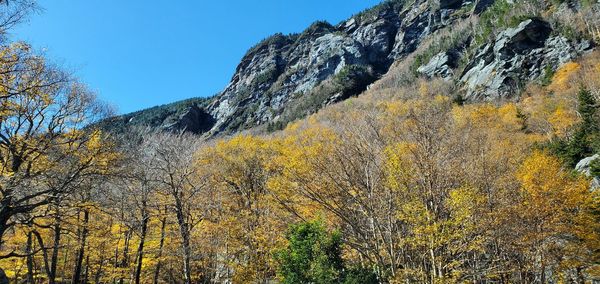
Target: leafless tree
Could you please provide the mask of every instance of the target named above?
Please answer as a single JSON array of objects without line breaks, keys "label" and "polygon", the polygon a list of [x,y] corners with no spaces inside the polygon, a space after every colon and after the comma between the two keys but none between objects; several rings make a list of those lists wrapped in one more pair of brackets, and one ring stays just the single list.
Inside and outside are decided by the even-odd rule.
[{"label": "leafless tree", "polygon": [[161,196],[163,195],[169,209],[175,216],[182,242],[182,255],[184,283],[192,283],[191,274],[191,264],[193,253],[191,242],[191,234],[195,226],[203,220],[204,216],[202,212],[205,208],[202,201],[202,194],[207,188],[208,183],[206,179],[199,178],[195,166],[195,160],[196,152],[201,148],[201,141],[196,137],[183,134],[176,135],[164,133],[157,133],[147,139],[141,146],[150,158],[145,163],[159,184]]}]

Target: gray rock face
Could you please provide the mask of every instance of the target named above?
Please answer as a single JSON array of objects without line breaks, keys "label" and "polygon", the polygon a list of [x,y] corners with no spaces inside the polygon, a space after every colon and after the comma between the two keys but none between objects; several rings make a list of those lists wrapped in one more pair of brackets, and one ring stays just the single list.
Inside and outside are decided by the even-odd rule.
[{"label": "gray rock face", "polygon": [[443,52],[434,56],[427,64],[420,66],[416,71],[429,78],[438,77],[443,78],[447,80],[451,79],[453,75],[453,66],[455,62],[453,55],[447,52]]},{"label": "gray rock face", "polygon": [[518,90],[525,82],[536,79],[543,74],[544,67],[549,65],[555,68],[572,59],[590,46],[583,43],[574,43],[561,36],[551,37],[552,28],[547,22],[536,19],[531,19],[520,23],[518,27],[506,30],[498,35],[495,41],[491,42],[480,48],[475,57],[467,67],[461,77],[466,89],[466,99],[473,101],[488,101],[502,99],[510,99],[515,97]]},{"label": "gray rock face", "polygon": [[[415,51],[427,36],[442,28],[451,26],[462,17],[468,17],[463,8],[474,3],[472,13],[480,13],[493,4],[495,0],[416,0],[408,2],[401,0],[390,0],[334,26],[325,22],[316,22],[300,34],[288,35],[277,34],[264,40],[248,51],[239,64],[230,82],[222,92],[204,100],[179,102],[126,115],[116,119],[120,127],[146,120],[150,126],[171,130],[184,130],[204,135],[208,137],[233,133],[261,126],[267,128],[274,125],[280,127],[289,121],[302,117],[327,105],[360,93],[386,72],[393,63],[402,60],[409,54]],[[559,35],[552,35],[552,28],[547,22],[532,18],[500,33],[478,49],[467,65],[462,74],[454,74],[462,51],[473,43],[469,40],[458,50],[449,50],[436,55],[426,64],[418,68],[418,72],[427,77],[441,77],[447,79],[459,79],[458,85],[463,88],[466,100],[477,101],[513,99],[524,84],[543,75],[547,65],[555,68],[572,59],[592,46],[586,41],[575,42]]]},{"label": "gray rock face", "polygon": [[[589,157],[586,158],[582,160],[577,164],[575,169],[579,172],[586,175],[587,176],[591,176],[591,163],[599,159],[600,159],[600,155],[596,153],[596,155]],[[591,183],[591,188],[594,189],[600,189],[600,178],[596,177],[594,177]]]},{"label": "gray rock face", "polygon": [[[257,49],[250,51],[244,58],[231,82],[223,92],[215,98],[214,102],[208,106],[208,110],[216,121],[215,127],[210,131],[215,134],[225,131],[234,131],[240,128],[249,128],[273,120],[286,105],[292,94],[307,92],[324,80],[338,73],[346,65],[370,65],[374,63],[368,54],[378,50],[367,50],[360,41],[341,32],[337,32],[336,28],[326,23],[316,23],[300,36],[287,36],[277,35],[275,39],[269,39],[259,45]],[[364,34],[362,40],[381,41],[377,33],[371,38]],[[248,108],[252,108],[252,112],[246,112]]]},{"label": "gray rock face", "polygon": [[215,122],[212,116],[204,111],[203,109],[195,105],[188,108],[186,112],[178,117],[173,123],[165,125],[164,128],[168,130],[173,131],[181,130],[198,134],[204,133],[212,128]]},{"label": "gray rock face", "polygon": [[[408,6],[405,0],[390,0],[334,26],[325,22],[316,22],[300,34],[290,35],[277,34],[266,39],[248,51],[239,64],[230,82],[224,90],[206,102],[190,107],[185,111],[152,109],[153,116],[141,112],[124,116],[129,120],[120,120],[121,125],[127,125],[128,121],[141,121],[137,117],[151,117],[151,125],[170,130],[184,130],[211,136],[225,134],[285,120],[290,109],[295,109],[300,102],[309,102],[318,108],[359,93],[388,70],[392,63],[403,58],[417,48],[424,38],[439,29],[452,24],[456,20],[467,15],[455,12],[471,1],[455,0],[416,0]],[[334,84],[335,80],[351,82],[352,87],[340,92],[330,87],[330,94],[314,90],[326,84]],[[437,75],[447,76],[449,70],[443,71],[431,71]]]},{"label": "gray rock face", "polygon": [[600,155],[596,154],[596,155],[583,159],[579,162],[577,164],[575,168],[576,170],[577,171],[584,174],[588,176],[590,176],[591,172],[590,173],[591,167],[591,163],[598,159],[600,159]]},{"label": "gray rock face", "polygon": [[[232,132],[279,120],[285,109],[299,100],[313,100],[317,98],[309,98],[311,91],[325,82],[334,78],[348,66],[360,66],[372,71],[366,77],[354,78],[362,84],[355,90],[355,94],[362,91],[380,75],[385,73],[394,61],[415,50],[422,40],[434,31],[450,24],[457,19],[452,13],[462,5],[464,1],[440,1],[442,9],[434,8],[424,0],[419,0],[406,9],[402,1],[388,1],[362,14],[334,26],[321,22],[316,23],[299,35],[277,35],[264,41],[248,52],[239,66],[231,82],[223,92],[217,96],[207,109],[216,122],[209,135]],[[329,97],[317,99],[322,106],[340,100],[354,94],[333,93]]]}]

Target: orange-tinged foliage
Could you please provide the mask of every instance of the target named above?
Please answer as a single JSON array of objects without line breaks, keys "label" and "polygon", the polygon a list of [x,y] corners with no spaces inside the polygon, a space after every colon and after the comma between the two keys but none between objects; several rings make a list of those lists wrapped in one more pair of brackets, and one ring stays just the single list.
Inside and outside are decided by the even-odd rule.
[{"label": "orange-tinged foliage", "polygon": [[[599,233],[600,228],[596,219],[591,213],[597,206],[597,193],[589,191],[589,179],[579,176],[573,176],[566,170],[558,159],[543,152],[534,151],[523,163],[517,173],[517,177],[521,185],[521,201],[515,207],[518,222],[523,224],[519,242],[522,247],[530,250],[531,257],[550,263],[555,260],[559,270],[565,270],[577,267],[589,267],[593,270],[598,268],[591,265],[595,248],[599,245]],[[561,257],[553,260],[551,255],[560,252]],[[574,243],[564,243],[570,239],[577,239]]]},{"label": "orange-tinged foliage", "polygon": [[578,73],[581,69],[581,65],[577,63],[573,62],[568,62],[558,69],[552,78],[552,82],[548,88],[550,91],[557,92],[564,92],[574,87],[573,85],[578,83],[577,77]]}]

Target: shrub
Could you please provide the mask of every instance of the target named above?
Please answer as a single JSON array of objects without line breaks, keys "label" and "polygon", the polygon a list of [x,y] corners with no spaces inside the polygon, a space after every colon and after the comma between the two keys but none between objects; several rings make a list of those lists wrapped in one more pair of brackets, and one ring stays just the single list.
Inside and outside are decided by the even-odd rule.
[{"label": "shrub", "polygon": [[272,83],[276,80],[279,75],[278,69],[274,68],[270,68],[256,76],[252,82],[252,85],[254,85],[254,87],[259,87],[264,84],[267,83]]},{"label": "shrub", "polygon": [[555,71],[552,65],[546,65],[544,68],[544,75],[541,80],[541,84],[544,86],[549,86],[552,82],[552,78],[554,77]]},{"label": "shrub", "polygon": [[317,221],[296,224],[291,226],[287,234],[288,246],[284,249],[276,252],[275,258],[279,265],[278,275],[281,279],[281,283],[340,283],[343,278],[343,262],[341,256],[341,236],[338,232],[328,233],[323,224]]},{"label": "shrub", "polygon": [[377,276],[372,270],[358,266],[347,268],[341,256],[341,245],[342,247],[341,235],[338,231],[328,232],[321,221],[312,221],[299,223],[291,226],[287,234],[288,243],[287,247],[275,253],[275,259],[279,265],[278,276],[283,283],[313,283],[332,284],[336,283],[353,284],[375,284],[379,283]]}]

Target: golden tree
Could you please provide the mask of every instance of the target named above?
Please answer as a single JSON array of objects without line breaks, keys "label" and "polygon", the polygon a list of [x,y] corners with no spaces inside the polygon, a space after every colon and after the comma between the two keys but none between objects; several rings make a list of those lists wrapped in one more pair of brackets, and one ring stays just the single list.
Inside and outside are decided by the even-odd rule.
[{"label": "golden tree", "polygon": [[[21,43],[1,47],[0,55],[0,244],[4,241],[3,237],[13,227],[18,224],[35,225],[37,219],[45,215],[35,210],[45,207],[66,197],[81,189],[82,181],[95,176],[106,174],[117,157],[102,133],[87,126],[106,116],[108,109],[96,101],[95,96],[84,87],[62,72],[46,63],[44,59],[32,53],[29,46]],[[0,257],[20,256],[20,252],[10,251]]]}]

